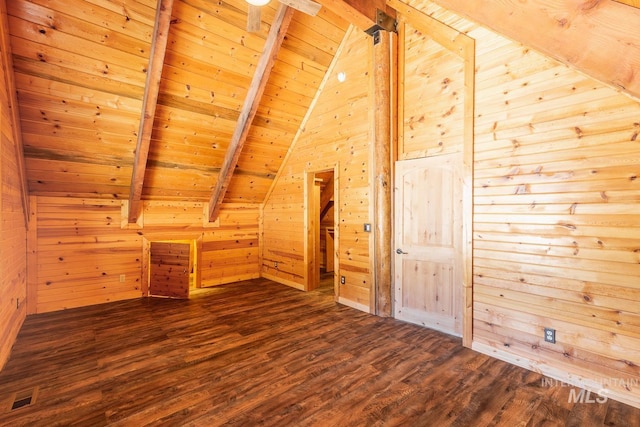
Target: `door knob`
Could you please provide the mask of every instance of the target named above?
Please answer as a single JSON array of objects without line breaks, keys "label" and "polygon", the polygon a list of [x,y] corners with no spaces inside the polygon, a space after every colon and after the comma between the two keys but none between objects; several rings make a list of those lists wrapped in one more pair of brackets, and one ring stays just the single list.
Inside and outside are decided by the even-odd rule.
[{"label": "door knob", "polygon": [[407,252],[405,252],[401,249],[399,247],[396,251],[396,253],[400,255],[403,254],[407,254]]}]

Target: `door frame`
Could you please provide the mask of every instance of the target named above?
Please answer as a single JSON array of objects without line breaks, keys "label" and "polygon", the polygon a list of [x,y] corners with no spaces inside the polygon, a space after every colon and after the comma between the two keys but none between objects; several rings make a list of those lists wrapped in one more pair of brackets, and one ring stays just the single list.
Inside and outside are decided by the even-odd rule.
[{"label": "door frame", "polygon": [[150,269],[150,248],[152,242],[177,242],[184,243],[189,242],[191,247],[190,251],[195,251],[195,256],[193,256],[194,280],[195,288],[201,288],[201,273],[202,247],[203,237],[201,233],[197,235],[164,235],[142,236],[142,260],[141,283],[141,292],[143,297],[149,297]]},{"label": "door frame", "polygon": [[320,243],[319,239],[320,223],[318,202],[316,204],[315,188],[316,174],[333,171],[334,189],[334,247],[332,252],[334,259],[334,291],[335,299],[338,300],[340,293],[339,280],[338,280],[340,268],[338,252],[339,244],[339,174],[338,163],[332,167],[306,171],[304,177],[304,263],[305,267],[304,278],[304,290],[309,291],[318,288],[319,271],[320,267],[319,252]]},{"label": "door frame", "polygon": [[[403,286],[394,286],[393,298],[394,302],[393,316],[401,320],[421,325],[453,335],[461,337],[463,325],[463,266],[464,258],[462,252],[463,241],[462,230],[463,217],[462,152],[453,152],[437,156],[421,157],[396,162],[394,203],[398,208],[398,212],[394,217],[394,236],[395,248],[402,251],[393,253],[394,280]],[[415,177],[414,173],[437,171],[441,169],[451,170],[455,190],[451,192],[442,192],[442,194],[451,194],[452,217],[450,222],[446,216],[437,215],[438,218],[445,218],[443,223],[451,226],[453,246],[412,243],[404,240],[406,227],[420,222],[414,219],[405,222],[406,201],[408,196],[404,183],[408,175]],[[406,280],[405,275],[406,270],[403,265],[406,260],[425,261],[448,264],[447,260],[453,260],[454,279],[449,286],[443,287],[438,286],[439,291],[447,289],[453,292],[452,301],[454,308],[452,317],[430,310],[423,310],[404,306],[403,294],[406,290],[405,283],[415,283],[415,280]],[[433,204],[434,200],[420,194],[417,200],[426,201],[440,211],[445,204]],[[418,185],[413,181],[413,187],[420,190],[433,185],[427,180],[426,185]],[[417,214],[414,218],[424,218]],[[442,236],[448,233],[437,233]],[[426,281],[433,280],[425,277]]]},{"label": "door frame", "polygon": [[[438,20],[408,5],[401,4],[397,6],[398,16],[398,50],[397,121],[399,152],[402,146],[404,134],[403,130],[404,118],[404,96],[403,92],[405,71],[404,56],[405,35],[404,28],[406,23],[419,30],[450,51],[461,58],[464,62],[464,97],[463,168],[462,172],[463,188],[463,207],[462,218],[463,224],[462,239],[463,273],[462,294],[462,345],[471,348],[473,341],[473,213],[474,207],[473,196],[475,118],[475,59],[476,53],[475,40]],[[396,273],[392,271],[392,278]],[[397,207],[393,206],[394,213]]]}]

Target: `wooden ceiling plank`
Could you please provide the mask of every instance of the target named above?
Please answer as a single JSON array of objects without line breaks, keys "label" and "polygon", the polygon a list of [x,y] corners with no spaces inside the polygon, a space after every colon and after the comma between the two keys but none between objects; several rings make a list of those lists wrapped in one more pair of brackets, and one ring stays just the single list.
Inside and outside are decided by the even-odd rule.
[{"label": "wooden ceiling plank", "polygon": [[233,135],[227,152],[215,187],[209,202],[209,220],[212,222],[216,220],[221,208],[222,203],[248,135],[253,121],[255,117],[270,74],[292,18],[294,10],[281,3],[278,9],[272,25],[261,56],[258,63]]},{"label": "wooden ceiling plank", "polygon": [[158,0],[155,28],[151,44],[151,49],[143,102],[142,114],[139,129],[129,196],[129,210],[128,219],[129,223],[135,223],[142,209],[142,204],[141,200],[147,161],[159,91],[171,20],[171,13],[173,5],[173,0]]},{"label": "wooden ceiling plank", "polygon": [[29,192],[29,187],[27,179],[24,154],[20,116],[19,115],[11,48],[9,38],[9,32],[7,10],[5,0],[0,0],[0,39],[1,63],[4,68],[4,84],[7,94],[12,120],[12,127],[18,173],[20,178],[21,198],[25,223],[25,227],[28,227],[30,215]]}]

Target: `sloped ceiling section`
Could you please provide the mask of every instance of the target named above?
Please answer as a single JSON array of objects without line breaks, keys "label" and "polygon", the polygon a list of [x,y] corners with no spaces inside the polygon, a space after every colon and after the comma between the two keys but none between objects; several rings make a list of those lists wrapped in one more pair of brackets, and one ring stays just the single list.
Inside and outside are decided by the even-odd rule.
[{"label": "sloped ceiling section", "polygon": [[[32,195],[129,199],[148,71],[155,61],[150,61],[158,0],[0,0],[6,3],[29,190]],[[210,201],[218,178],[279,2],[274,0],[262,9],[262,25],[257,33],[246,32],[248,6],[245,0],[162,0],[172,3],[165,53],[160,61],[161,69],[155,112],[147,119],[151,124],[148,157],[143,163],[140,193],[141,200]],[[364,30],[374,18],[376,9],[404,9],[413,4],[428,13],[428,0],[317,0],[323,7],[315,18],[296,11],[282,44],[224,198],[228,202],[263,202],[283,159],[317,91],[350,22]],[[640,99],[640,46],[635,39],[640,18],[640,9],[609,0],[540,0],[535,2],[434,0],[441,5],[560,60]]]},{"label": "sloped ceiling section", "polygon": [[[28,182],[31,194],[53,196],[113,198],[128,200],[156,16],[157,0],[10,0],[7,4],[17,92],[20,108]],[[245,0],[174,0],[151,137],[142,190],[142,200],[209,201],[278,4],[274,1],[263,9],[261,30],[255,33],[246,32],[247,6]],[[296,11],[269,79],[225,199],[231,202],[262,202],[338,47],[348,26],[346,21],[323,7],[315,18]]]},{"label": "sloped ceiling section", "polygon": [[[439,5],[449,10],[463,15],[514,40],[537,50],[633,97],[640,101],[640,45],[638,41],[638,29],[640,25],[640,0],[542,0],[530,1],[506,0],[498,2],[491,0],[433,0]],[[399,0],[386,0],[390,4],[400,4]]]}]

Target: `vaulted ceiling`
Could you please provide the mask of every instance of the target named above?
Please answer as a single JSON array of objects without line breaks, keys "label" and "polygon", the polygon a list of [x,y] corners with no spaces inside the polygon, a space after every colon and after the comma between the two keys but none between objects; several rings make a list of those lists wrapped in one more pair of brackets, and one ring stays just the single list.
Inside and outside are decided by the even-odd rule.
[{"label": "vaulted ceiling", "polygon": [[[278,0],[262,8],[260,30],[247,32],[248,5],[245,0],[0,0],[5,3],[15,82],[20,119],[18,124],[23,146],[29,194],[48,196],[113,198],[124,200],[160,200],[202,202],[263,202],[287,152],[294,139],[350,24],[365,28],[375,19],[353,11],[389,9],[420,1],[374,0],[316,0],[323,5],[316,17],[293,11],[290,21],[280,14]],[[608,0],[541,0],[537,2],[434,0],[441,5],[529,45],[636,96],[640,96],[640,44],[636,43],[640,10]],[[136,210],[132,209],[129,221],[135,220]],[[622,1],[632,6],[637,0]],[[237,141],[245,143],[239,151]]]},{"label": "vaulted ceiling", "polygon": [[[209,201],[249,92],[279,3],[274,1],[261,9],[262,26],[258,32],[251,33],[246,30],[248,4],[243,0],[174,0],[165,18],[169,29],[165,30],[166,54],[151,51],[162,46],[162,34],[154,36],[157,0],[112,1],[108,0],[7,0],[8,16],[29,192],[38,195],[129,199],[135,165],[141,163],[140,198],[150,200]],[[349,25],[345,20],[324,7],[316,17],[294,12],[271,73],[264,83],[264,93],[259,102],[225,198],[228,202],[262,202]],[[144,107],[154,83],[150,76],[153,66],[159,75],[156,111]],[[136,147],[145,133],[149,139],[147,162],[135,160]],[[147,130],[140,123],[146,120]]]}]

